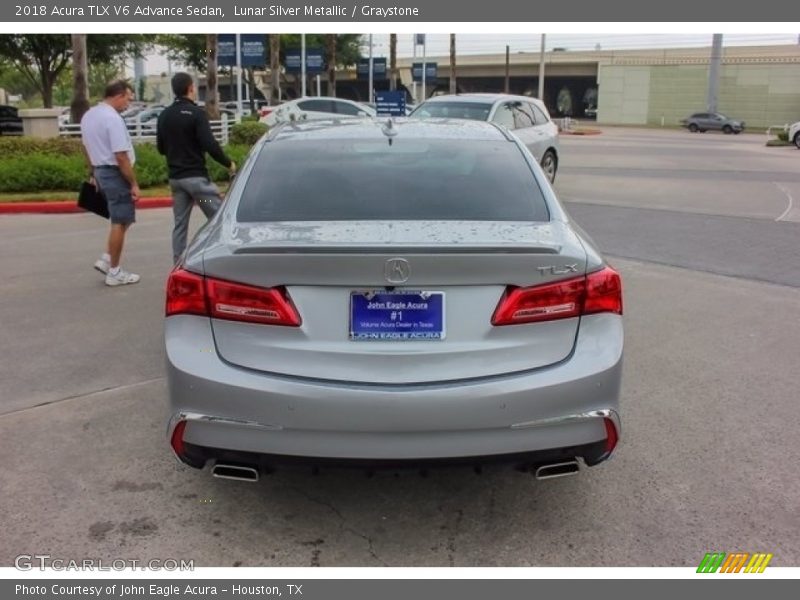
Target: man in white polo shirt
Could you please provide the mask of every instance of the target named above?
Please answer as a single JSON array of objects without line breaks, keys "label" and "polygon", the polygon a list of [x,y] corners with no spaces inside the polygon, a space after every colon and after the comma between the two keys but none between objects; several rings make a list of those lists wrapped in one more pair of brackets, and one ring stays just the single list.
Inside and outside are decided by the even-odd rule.
[{"label": "man in white polo shirt", "polygon": [[106,252],[95,262],[94,268],[105,274],[105,285],[115,286],[137,283],[140,277],[121,268],[120,261],[126,233],[129,227],[135,220],[135,204],[138,200],[140,192],[133,169],[135,154],[125,121],[120,114],[127,109],[134,96],[132,85],[122,79],[108,84],[105,90],[104,99],[86,113],[81,120],[81,136],[91,171],[90,175],[104,195],[108,204],[111,225]]}]

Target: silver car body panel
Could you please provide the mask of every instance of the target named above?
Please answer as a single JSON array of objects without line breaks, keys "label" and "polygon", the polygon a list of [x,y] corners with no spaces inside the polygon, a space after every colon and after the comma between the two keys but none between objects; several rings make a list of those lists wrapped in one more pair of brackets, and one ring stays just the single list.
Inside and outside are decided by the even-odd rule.
[{"label": "silver car body panel", "polygon": [[[282,138],[309,138],[332,126],[343,135],[362,135],[369,122],[318,122],[277,127],[255,146],[230,188],[221,212],[199,232],[186,251],[182,268],[203,275],[259,286],[284,285],[303,320],[301,327],[280,327],[220,320],[194,315],[177,315],[166,318],[165,333],[171,416],[169,434],[181,415],[201,415],[188,420],[183,438],[190,444],[239,451],[305,457],[409,459],[497,455],[575,446],[603,441],[607,435],[600,411],[610,411],[619,432],[618,404],[623,352],[622,317],[605,313],[532,324],[492,327],[490,319],[507,285],[530,286],[558,281],[601,269],[606,264],[590,239],[570,220],[530,151],[506,131],[483,122],[433,120],[407,124],[416,132],[443,123],[450,135],[494,139],[500,134],[520,147],[551,214],[548,222],[338,222],[244,223],[236,221],[237,203],[261,147]],[[447,331],[444,341],[350,341],[347,336],[348,299],[352,290],[393,288],[385,277],[385,262],[403,257],[411,265],[409,279],[395,288],[445,292]]]},{"label": "silver car body panel", "polygon": [[[607,436],[601,419],[563,419],[572,415],[611,409],[617,414],[623,345],[622,319],[618,315],[602,314],[582,317],[577,341],[570,359],[553,366],[524,373],[442,384],[389,386],[359,385],[268,375],[228,364],[214,352],[214,338],[209,318],[185,314],[166,319],[167,360],[170,397],[171,428],[182,414],[211,415],[212,419],[189,421],[183,439],[192,444],[240,451],[310,457],[401,459],[496,455],[570,446],[601,441]],[[536,427],[533,422],[550,420]]]}]

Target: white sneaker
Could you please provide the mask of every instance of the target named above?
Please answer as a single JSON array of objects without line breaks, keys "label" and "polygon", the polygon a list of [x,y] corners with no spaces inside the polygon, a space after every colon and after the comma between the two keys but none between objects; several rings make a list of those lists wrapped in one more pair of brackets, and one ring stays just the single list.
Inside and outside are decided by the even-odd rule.
[{"label": "white sneaker", "polygon": [[139,282],[140,278],[139,274],[130,273],[121,268],[120,268],[116,275],[113,274],[109,271],[106,276],[105,283],[108,286],[116,286],[129,284],[133,284]]},{"label": "white sneaker", "polygon": [[103,258],[99,258],[94,264],[94,269],[95,269],[103,274],[107,274],[110,268],[109,262]]}]

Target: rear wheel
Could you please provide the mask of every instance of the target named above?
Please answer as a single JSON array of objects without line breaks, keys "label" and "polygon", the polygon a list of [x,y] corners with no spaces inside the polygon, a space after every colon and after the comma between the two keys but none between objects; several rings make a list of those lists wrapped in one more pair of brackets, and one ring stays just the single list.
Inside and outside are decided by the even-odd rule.
[{"label": "rear wheel", "polygon": [[731,134],[733,131],[731,126],[726,124],[726,125],[723,126],[722,131],[726,134]]},{"label": "rear wheel", "polygon": [[797,133],[796,133],[793,140],[795,145],[799,150],[800,148],[800,132],[799,132]]},{"label": "rear wheel", "polygon": [[551,150],[547,150],[543,156],[540,164],[550,183],[553,183],[555,179],[557,168],[557,159],[555,153]]},{"label": "rear wheel", "polygon": [[688,126],[689,131],[693,133],[696,133],[699,129],[696,123],[690,123]]}]

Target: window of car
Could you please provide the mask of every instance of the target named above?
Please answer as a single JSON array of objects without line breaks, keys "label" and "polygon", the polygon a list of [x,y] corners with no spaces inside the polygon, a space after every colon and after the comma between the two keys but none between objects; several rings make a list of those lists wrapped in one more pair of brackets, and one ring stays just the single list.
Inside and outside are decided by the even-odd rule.
[{"label": "window of car", "polygon": [[361,139],[275,141],[264,144],[254,163],[243,191],[237,214],[238,221],[246,222],[384,220],[548,221],[549,217],[546,203],[530,167],[518,146],[506,140],[488,141],[425,139],[403,139],[401,134],[390,141]]},{"label": "window of car", "polygon": [[357,116],[361,113],[366,113],[366,110],[361,109],[356,106],[346,102],[334,101],[334,108],[337,114],[340,114],[352,116]]},{"label": "window of car", "polygon": [[515,129],[514,114],[515,110],[512,103],[503,103],[497,107],[495,114],[492,118],[492,122],[499,124],[511,130]]},{"label": "window of car", "polygon": [[543,125],[548,123],[549,119],[541,109],[537,106],[533,104],[528,104],[528,105],[533,113],[536,125]]},{"label": "window of car", "polygon": [[454,118],[472,120],[487,121],[492,105],[488,103],[462,102],[451,102],[428,102],[424,103],[415,109],[410,115],[419,118]]},{"label": "window of car", "polygon": [[334,103],[330,100],[314,99],[300,101],[298,104],[298,108],[304,111],[318,112],[335,113]]},{"label": "window of car", "polygon": [[706,113],[695,113],[689,118],[698,119],[703,119],[708,118],[709,115]]},{"label": "window of car", "polygon": [[525,102],[519,102],[514,104],[514,118],[515,128],[520,129],[532,127],[536,124],[534,116],[529,105]]}]

